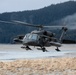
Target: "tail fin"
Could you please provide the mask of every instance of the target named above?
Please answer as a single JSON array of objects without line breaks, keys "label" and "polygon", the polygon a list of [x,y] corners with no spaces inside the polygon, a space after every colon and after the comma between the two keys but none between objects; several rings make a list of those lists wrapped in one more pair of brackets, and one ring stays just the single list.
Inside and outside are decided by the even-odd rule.
[{"label": "tail fin", "polygon": [[68,30],[67,27],[62,27],[62,33],[59,39],[59,42],[62,43],[62,40],[64,36],[65,35],[67,30]]}]

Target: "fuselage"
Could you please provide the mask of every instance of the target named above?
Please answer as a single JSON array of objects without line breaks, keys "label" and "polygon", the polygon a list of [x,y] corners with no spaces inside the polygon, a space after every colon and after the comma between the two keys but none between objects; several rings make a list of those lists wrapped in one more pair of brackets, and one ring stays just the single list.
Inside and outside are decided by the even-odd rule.
[{"label": "fuselage", "polygon": [[51,46],[55,46],[60,47],[62,45],[60,43],[50,40],[50,38],[45,37],[47,36],[44,37],[43,35],[34,33],[28,33],[30,34],[26,34],[24,37],[22,41],[23,41],[23,45],[30,46],[40,46],[40,47],[44,46],[48,47]]}]

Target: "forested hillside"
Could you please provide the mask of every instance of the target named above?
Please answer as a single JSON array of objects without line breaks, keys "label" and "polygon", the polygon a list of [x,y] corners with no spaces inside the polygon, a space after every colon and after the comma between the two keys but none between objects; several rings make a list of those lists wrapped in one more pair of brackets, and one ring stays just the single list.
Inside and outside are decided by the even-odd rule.
[{"label": "forested hillside", "polygon": [[[66,17],[70,15],[74,15],[76,12],[76,1],[68,1],[68,2],[57,4],[53,5],[55,4],[53,4],[47,7],[41,8],[43,9],[36,10],[26,11],[12,12],[8,13],[8,12],[0,14],[0,20],[7,21],[18,20],[23,21],[28,23],[37,24],[49,25],[54,24],[54,25],[60,23],[61,20]],[[16,35],[23,34],[23,35],[27,33],[28,32],[29,32],[34,29],[37,30],[34,28],[29,27],[18,25],[8,24],[0,23],[0,43],[8,43],[12,42],[12,40]],[[74,29],[73,32],[73,33],[76,32]],[[73,38],[76,39],[76,37]]]}]

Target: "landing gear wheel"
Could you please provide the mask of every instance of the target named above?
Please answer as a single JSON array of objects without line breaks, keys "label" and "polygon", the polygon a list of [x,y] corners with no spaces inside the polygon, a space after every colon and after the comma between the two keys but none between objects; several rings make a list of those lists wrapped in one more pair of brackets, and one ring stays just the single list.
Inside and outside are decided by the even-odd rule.
[{"label": "landing gear wheel", "polygon": [[28,46],[24,47],[26,46],[22,46],[21,48],[28,50],[33,50]]},{"label": "landing gear wheel", "polygon": [[54,50],[59,51],[60,51],[58,47],[57,48],[57,49]]},{"label": "landing gear wheel", "polygon": [[26,50],[33,50],[28,46],[26,46]]},{"label": "landing gear wheel", "polygon": [[42,48],[43,52],[47,51],[45,49],[45,48]]},{"label": "landing gear wheel", "polygon": [[44,53],[45,51],[48,52],[46,49],[46,48],[43,47],[42,49]]},{"label": "landing gear wheel", "polygon": [[48,52],[46,49],[47,48],[42,47],[41,48],[37,48],[38,50],[42,50],[44,53],[45,51]]}]

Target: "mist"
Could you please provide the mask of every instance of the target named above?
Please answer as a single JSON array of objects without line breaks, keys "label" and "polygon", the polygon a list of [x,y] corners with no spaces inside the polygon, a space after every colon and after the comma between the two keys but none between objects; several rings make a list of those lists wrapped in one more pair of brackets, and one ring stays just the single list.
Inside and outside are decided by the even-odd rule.
[{"label": "mist", "polygon": [[72,15],[70,15],[60,20],[60,24],[62,24],[66,26],[70,29],[76,29],[76,13]]}]

